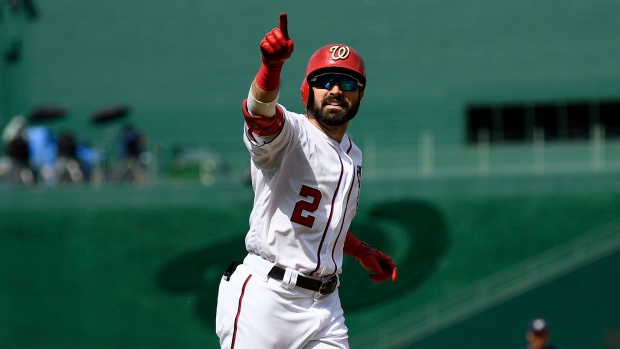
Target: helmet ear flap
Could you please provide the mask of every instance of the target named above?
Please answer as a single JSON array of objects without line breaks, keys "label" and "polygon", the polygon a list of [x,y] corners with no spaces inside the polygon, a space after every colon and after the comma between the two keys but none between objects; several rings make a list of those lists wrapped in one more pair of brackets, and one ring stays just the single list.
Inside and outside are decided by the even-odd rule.
[{"label": "helmet ear flap", "polygon": [[304,79],[300,88],[302,101],[303,104],[305,109],[309,108],[308,107],[310,96],[310,87],[307,81]]}]

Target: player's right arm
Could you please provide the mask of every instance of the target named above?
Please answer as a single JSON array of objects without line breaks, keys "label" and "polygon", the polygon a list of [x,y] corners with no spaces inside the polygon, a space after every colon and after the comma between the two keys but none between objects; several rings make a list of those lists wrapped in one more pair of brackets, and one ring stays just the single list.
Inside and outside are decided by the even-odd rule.
[{"label": "player's right arm", "polygon": [[[287,13],[281,13],[279,21],[279,26],[266,34],[260,44],[260,50],[262,54],[262,61],[260,69],[252,83],[246,106],[247,113],[257,117],[271,118],[275,115],[280,83],[280,76],[284,63],[291,55],[294,49],[294,42],[288,37]],[[257,122],[261,120],[253,118],[253,121]]]}]

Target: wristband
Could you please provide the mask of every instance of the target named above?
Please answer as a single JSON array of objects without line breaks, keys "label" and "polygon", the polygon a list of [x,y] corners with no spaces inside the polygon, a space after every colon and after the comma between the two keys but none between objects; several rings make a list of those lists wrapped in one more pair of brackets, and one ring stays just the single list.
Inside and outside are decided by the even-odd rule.
[{"label": "wristband", "polygon": [[276,108],[279,97],[279,93],[273,101],[269,102],[264,102],[258,101],[252,94],[251,88],[247,100],[247,110],[250,114],[263,116],[270,117],[276,114]]},{"label": "wristband", "polygon": [[361,246],[363,246],[367,248],[368,249],[372,249],[372,247],[368,244],[366,242],[360,241],[360,242],[354,249],[352,253],[352,256],[357,259],[358,259],[355,254],[356,254],[357,249]]},{"label": "wristband", "polygon": [[255,80],[258,87],[265,91],[272,91],[276,90],[279,86],[280,82],[280,76],[283,64],[276,64],[269,66],[266,65],[264,60],[256,76]]}]

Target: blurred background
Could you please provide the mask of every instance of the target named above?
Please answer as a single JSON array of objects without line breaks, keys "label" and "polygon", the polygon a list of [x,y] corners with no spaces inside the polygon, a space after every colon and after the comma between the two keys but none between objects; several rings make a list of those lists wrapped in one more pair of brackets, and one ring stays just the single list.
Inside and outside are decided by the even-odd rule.
[{"label": "blurred background", "polygon": [[518,348],[527,345],[525,334],[530,320],[541,317],[549,321],[552,341],[567,348],[620,349],[620,44],[620,2],[609,0],[492,1],[488,0],[382,1],[370,0],[304,3],[287,1],[137,1],[0,0],[0,346],[10,348],[216,348],[215,307],[220,274],[233,259],[242,258],[253,194],[246,177],[250,159],[243,143],[241,104],[260,65],[259,41],[277,24],[279,12],[287,11],[295,52],[283,69],[280,102],[292,111],[303,112],[299,90],[309,56],[327,43],[347,43],[366,59],[368,86],[360,111],[347,132],[364,152],[364,181],[358,214],[351,230],[375,246],[391,253],[399,266],[398,283],[373,285],[355,262],[345,261],[340,291],[353,348]]}]

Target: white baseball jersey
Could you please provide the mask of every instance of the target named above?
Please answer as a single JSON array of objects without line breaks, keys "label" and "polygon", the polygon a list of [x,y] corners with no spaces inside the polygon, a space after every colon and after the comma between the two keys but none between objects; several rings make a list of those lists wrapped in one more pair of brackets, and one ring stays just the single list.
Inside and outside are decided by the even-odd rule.
[{"label": "white baseball jersey", "polygon": [[346,134],[340,143],[330,138],[309,121],[306,116],[288,111],[278,104],[278,113],[282,113],[284,122],[281,131],[274,136],[262,137],[250,131],[246,123],[244,135],[245,143],[251,154],[252,185],[255,193],[254,206],[250,216],[250,227],[245,240],[247,250],[283,267],[296,270],[303,274],[314,276],[326,276],[341,273],[344,242],[351,222],[357,210],[361,182],[362,152]]}]

